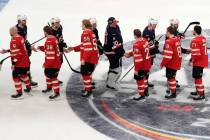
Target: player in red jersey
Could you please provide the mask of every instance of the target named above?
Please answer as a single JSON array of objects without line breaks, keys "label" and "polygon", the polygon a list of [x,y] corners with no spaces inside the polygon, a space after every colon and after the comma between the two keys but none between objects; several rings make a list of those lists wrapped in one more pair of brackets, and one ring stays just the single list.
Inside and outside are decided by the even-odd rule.
[{"label": "player in red jersey", "polygon": [[170,93],[167,93],[165,97],[165,98],[169,99],[174,98],[176,98],[176,73],[181,67],[182,56],[180,40],[178,37],[174,36],[174,32],[175,32],[174,28],[170,26],[170,27],[167,28],[167,33],[166,33],[168,38],[165,42],[165,47],[164,52],[163,59],[160,66],[162,67],[166,67],[166,74],[168,86],[170,90]]},{"label": "player in red jersey", "polygon": [[24,43],[24,38],[19,35],[16,27],[12,27],[11,29],[10,27],[10,34],[12,38],[11,37],[10,47],[10,51],[12,67],[12,73],[13,79],[15,86],[17,94],[12,95],[11,97],[14,98],[18,98],[22,96],[22,82],[26,85],[26,89],[23,91],[30,93],[31,89],[31,86],[29,77],[27,73],[27,72],[29,68],[29,59]]},{"label": "player in red jersey", "polygon": [[194,29],[193,36],[194,34],[195,38],[193,38],[190,45],[191,51],[191,58],[190,60],[193,67],[193,69],[192,76],[193,76],[196,89],[196,92],[191,92],[191,95],[195,97],[192,98],[195,100],[200,100],[205,99],[204,85],[203,84],[202,79],[203,73],[203,69],[208,67],[208,56],[206,42],[206,38],[201,34],[202,32],[202,28],[199,26],[195,26]]},{"label": "player in red jersey", "polygon": [[60,70],[61,65],[61,61],[60,52],[59,50],[57,38],[53,35],[53,30],[50,26],[46,26],[43,28],[46,38],[47,36],[47,39],[44,46],[39,46],[38,49],[44,52],[45,52],[45,61],[43,65],[44,70],[46,78],[47,88],[48,92],[51,87],[54,91],[54,95],[52,95],[48,98],[53,99],[54,99],[60,96],[59,90],[60,90],[59,86],[59,82],[57,78]]},{"label": "player in red jersey", "polygon": [[135,43],[133,45],[133,50],[127,53],[125,53],[125,56],[128,57],[133,56],[134,58],[134,67],[135,65],[134,74],[134,78],[137,82],[138,88],[138,96],[133,98],[133,99],[138,101],[139,100],[145,99],[145,96],[149,96],[148,91],[148,81],[147,76],[150,70],[151,66],[151,59],[149,47],[147,39],[143,38],[139,29],[135,29],[134,32]]},{"label": "player in red jersey", "polygon": [[73,50],[76,52],[80,52],[81,71],[82,76],[84,85],[84,90],[83,90],[81,95],[84,97],[87,97],[91,95],[92,91],[92,74],[95,68],[95,66],[98,62],[98,55],[97,42],[96,37],[92,30],[91,31],[92,26],[89,20],[85,19],[83,20],[82,21],[82,26],[83,32],[81,36],[81,44],[75,47],[70,47],[66,50],[69,52]]}]

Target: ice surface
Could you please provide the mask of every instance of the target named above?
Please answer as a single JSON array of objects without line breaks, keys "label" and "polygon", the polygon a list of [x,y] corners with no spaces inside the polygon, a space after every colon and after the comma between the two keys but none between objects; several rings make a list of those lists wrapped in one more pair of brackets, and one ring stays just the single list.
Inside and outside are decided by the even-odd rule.
[{"label": "ice surface", "polygon": [[[37,0],[33,1],[25,0],[11,0],[6,6],[0,14],[0,25],[1,29],[0,36],[0,48],[8,48],[9,46],[10,37],[8,31],[9,27],[16,24],[16,16],[23,13],[28,16],[28,38],[31,43],[43,36],[42,27],[46,25],[50,18],[55,16],[59,16],[64,29],[64,38],[68,44],[72,46],[76,45],[80,42],[81,26],[81,21],[83,18],[96,17],[98,20],[98,26],[100,37],[103,42],[105,28],[107,23],[107,18],[110,16],[114,16],[119,19],[123,37],[125,42],[129,41],[133,39],[132,30],[135,28],[139,28],[142,30],[146,26],[148,18],[153,17],[159,19],[159,25],[156,32],[157,34],[165,32],[169,19],[174,17],[180,19],[180,30],[183,30],[190,21],[198,20],[204,28],[208,28],[210,21],[209,14],[210,16],[210,9],[209,11],[210,1],[205,1],[199,2],[196,0],[177,0],[171,7],[171,2],[167,0],[152,1],[134,0],[131,1],[127,0],[86,0],[61,0],[57,1],[45,0]],[[26,98],[20,101],[16,101],[10,100],[9,96],[15,92],[11,78],[10,63],[7,61],[0,72],[0,133],[1,131],[0,139],[5,140],[21,139],[22,140],[40,140],[44,139],[59,140],[64,140],[75,139],[79,140],[84,139],[91,140],[108,140],[109,138],[99,133],[81,121],[72,111],[67,103],[64,95],[66,83],[71,73],[66,63],[62,67],[59,77],[60,80],[64,81],[64,85],[62,88],[62,100],[55,102],[49,102],[46,95],[43,95],[39,92],[45,87],[44,82],[44,77],[42,65],[45,56],[41,53],[34,53],[31,59],[32,63],[32,73],[33,79],[39,83],[39,87],[33,90],[34,97],[23,96]],[[76,68],[79,64],[79,54],[71,53],[68,57],[73,67]],[[95,75],[96,79],[102,79],[105,77],[103,72],[108,70],[106,66],[106,69],[99,68],[96,70],[99,76]],[[206,74],[206,81],[210,82],[210,76]],[[158,71],[155,75],[163,75],[162,71]],[[42,41],[36,44],[39,45],[44,43]],[[7,56],[0,55],[0,59]],[[129,76],[124,80],[131,80]],[[164,79],[164,76],[159,80]]]}]

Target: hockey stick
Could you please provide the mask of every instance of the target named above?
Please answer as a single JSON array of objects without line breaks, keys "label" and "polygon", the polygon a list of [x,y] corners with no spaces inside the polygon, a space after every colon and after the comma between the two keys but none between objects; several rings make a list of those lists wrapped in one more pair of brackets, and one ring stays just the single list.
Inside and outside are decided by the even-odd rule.
[{"label": "hockey stick", "polygon": [[7,56],[7,57],[1,60],[0,63],[0,72],[4,61],[11,57],[12,56]]},{"label": "hockey stick", "polygon": [[[7,57],[1,60],[0,63],[0,71],[2,67],[4,61],[11,57],[12,56],[7,56]],[[45,38],[47,37],[43,37],[38,40],[30,44],[31,45],[33,45],[38,42],[44,39]],[[6,50],[9,52],[11,50]]]},{"label": "hockey stick", "polygon": [[164,36],[166,35],[164,34],[160,36],[157,41],[161,41],[159,40]]},{"label": "hockey stick", "polygon": [[76,73],[82,73],[78,71],[74,69],[73,69],[68,60],[64,52],[63,56],[64,54],[65,59],[67,62],[71,70]]},{"label": "hockey stick", "polygon": [[198,24],[199,26],[200,22],[194,21],[196,22],[190,22],[189,24],[184,31],[183,34],[185,34],[190,26],[193,25]]},{"label": "hockey stick", "polygon": [[30,44],[31,45],[33,45],[38,42],[46,38],[46,36],[43,37],[36,41]]},{"label": "hockey stick", "polygon": [[124,75],[119,81],[120,83],[127,75],[134,67],[134,64]]}]

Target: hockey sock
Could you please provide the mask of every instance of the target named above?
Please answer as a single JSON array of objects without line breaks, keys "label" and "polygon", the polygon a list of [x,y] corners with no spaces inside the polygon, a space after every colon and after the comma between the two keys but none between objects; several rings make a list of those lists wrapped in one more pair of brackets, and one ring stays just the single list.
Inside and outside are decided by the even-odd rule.
[{"label": "hockey sock", "polygon": [[86,91],[92,91],[92,80],[91,75],[82,75],[83,79],[84,89]]},{"label": "hockey sock", "polygon": [[22,84],[20,79],[18,78],[13,78],[14,84],[15,84],[15,88],[17,92],[18,93],[22,93]]},{"label": "hockey sock", "polygon": [[139,95],[145,96],[144,95],[144,88],[145,90],[144,80],[138,80],[137,83],[138,87],[138,91]]},{"label": "hockey sock", "polygon": [[54,93],[59,93],[60,92],[59,83],[58,79],[56,78],[51,78],[52,87],[54,91]]},{"label": "hockey sock", "polygon": [[202,82],[202,78],[198,78],[196,79],[195,80],[195,84],[197,92],[199,95],[204,95],[204,86]]},{"label": "hockey sock", "polygon": [[47,89],[52,88],[52,82],[50,78],[46,77],[46,79]]},{"label": "hockey sock", "polygon": [[26,88],[31,89],[31,85],[30,80],[28,75],[21,75],[20,77],[22,81],[23,81],[26,86]]},{"label": "hockey sock", "polygon": [[144,79],[144,82],[145,90],[148,89],[148,80],[146,76]]},{"label": "hockey sock", "polygon": [[170,90],[171,93],[175,93],[176,91],[176,79],[174,78],[170,78],[172,79],[168,79],[168,86]]}]

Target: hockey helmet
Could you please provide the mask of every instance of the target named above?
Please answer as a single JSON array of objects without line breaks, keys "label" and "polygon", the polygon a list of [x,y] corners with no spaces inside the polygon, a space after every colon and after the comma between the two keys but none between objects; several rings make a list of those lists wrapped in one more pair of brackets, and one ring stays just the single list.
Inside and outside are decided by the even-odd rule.
[{"label": "hockey helmet", "polygon": [[97,24],[97,19],[95,18],[90,18],[89,20],[92,25],[95,24]]},{"label": "hockey helmet", "polygon": [[171,25],[179,25],[179,20],[174,18],[175,19],[171,19],[170,22]]},{"label": "hockey helmet", "polygon": [[27,20],[27,16],[23,14],[24,15],[17,15],[17,20],[21,21],[26,20]]},{"label": "hockey helmet", "polygon": [[155,25],[159,24],[158,23],[158,20],[154,19],[155,18],[151,18],[148,20],[148,24]]},{"label": "hockey helmet", "polygon": [[54,22],[60,22],[60,18],[58,17],[54,17]]},{"label": "hockey helmet", "polygon": [[52,19],[51,17],[50,22],[52,25],[55,21],[55,19],[53,18]]}]

